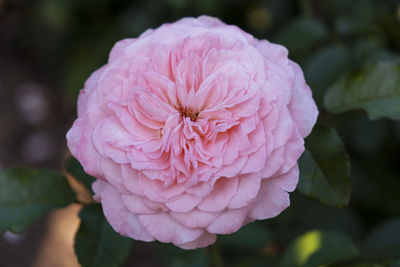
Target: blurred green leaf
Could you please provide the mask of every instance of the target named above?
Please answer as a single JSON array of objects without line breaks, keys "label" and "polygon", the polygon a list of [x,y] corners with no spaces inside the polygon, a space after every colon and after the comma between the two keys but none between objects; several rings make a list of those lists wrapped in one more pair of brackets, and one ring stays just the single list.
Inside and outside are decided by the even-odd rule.
[{"label": "blurred green leaf", "polygon": [[350,170],[350,166],[344,146],[339,136],[333,128],[323,125],[316,125],[311,134],[306,140],[306,150],[299,160],[300,174],[300,178],[298,187],[299,191],[306,195],[316,199],[325,204],[340,207],[347,205],[350,197],[351,185],[349,176]]},{"label": "blurred green leaf", "polygon": [[93,195],[93,192],[91,186],[92,184],[95,180],[95,178],[91,176],[86,173],[81,165],[74,157],[71,157],[67,159],[66,164],[66,168],[67,172],[74,176],[78,181],[80,181]]},{"label": "blurred green leaf", "polygon": [[337,80],[340,76],[346,72],[350,64],[350,60],[349,53],[345,47],[340,45],[332,45],[323,48],[313,53],[312,53],[305,64],[304,71],[307,83],[309,84],[312,89],[313,93],[313,97],[318,105],[322,104],[324,95],[327,88]]},{"label": "blurred green leaf", "polygon": [[281,266],[284,267],[295,267],[299,266],[306,267],[313,267],[321,265],[336,263],[353,257],[358,254],[358,248],[353,243],[350,238],[340,232],[322,231],[315,230],[306,233],[297,238],[287,249],[284,254]]},{"label": "blurred green leaf", "polygon": [[392,267],[400,267],[400,259],[399,259],[394,262],[393,263],[391,266]]},{"label": "blurred green leaf", "polygon": [[328,90],[325,96],[324,103],[327,110],[334,113],[338,113],[355,109],[363,109],[367,111],[369,118],[374,119],[385,117],[393,119],[400,119],[400,65],[392,62],[377,62],[368,64],[358,71],[354,71],[344,76],[330,88]]},{"label": "blurred green leaf", "polygon": [[380,264],[374,263],[360,263],[362,264],[347,265],[344,267],[391,267],[392,265],[388,263],[378,263]]},{"label": "blurred green leaf", "polygon": [[115,232],[104,217],[101,206],[98,204],[91,204],[83,207],[79,214],[81,221],[78,231],[75,238],[75,251],[78,257],[79,263],[84,267],[114,267],[119,266],[126,260],[130,253],[133,241],[132,239],[122,236]]},{"label": "blurred green leaf", "polygon": [[238,231],[236,233],[228,235],[220,235],[218,238],[218,243],[227,248],[233,248],[243,250],[243,249],[254,250],[261,250],[269,243],[271,239],[271,235],[267,228],[263,227],[260,223],[255,222],[247,225],[243,227]]},{"label": "blurred green leaf", "polygon": [[39,169],[14,168],[0,172],[0,233],[8,229],[14,232],[20,232],[26,229],[32,223],[51,209],[64,207],[76,201],[75,193],[71,189],[65,177],[59,172],[53,170]]},{"label": "blurred green leaf", "polygon": [[311,49],[313,45],[327,38],[327,31],[324,25],[320,21],[315,19],[311,17],[301,17],[296,19],[289,24],[281,31],[274,37],[274,42],[284,45],[289,51],[291,55],[296,55]]},{"label": "blurred green leaf", "polygon": [[364,241],[361,246],[361,257],[366,260],[380,261],[399,258],[400,252],[400,218],[395,218],[379,226],[375,229],[368,235]]},{"label": "blurred green leaf", "polygon": [[159,248],[161,248],[161,258],[163,262],[163,266],[178,267],[196,267],[211,266],[211,254],[209,248],[202,248],[194,250],[183,250],[171,244],[159,243]]}]

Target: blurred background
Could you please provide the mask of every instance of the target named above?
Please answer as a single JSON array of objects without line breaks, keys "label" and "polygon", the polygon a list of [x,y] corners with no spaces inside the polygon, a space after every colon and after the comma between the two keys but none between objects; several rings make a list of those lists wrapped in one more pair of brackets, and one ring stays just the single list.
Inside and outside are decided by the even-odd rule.
[{"label": "blurred background", "polygon": [[[400,214],[400,122],[385,119],[370,121],[362,111],[335,115],[328,114],[323,110],[322,101],[325,90],[343,74],[369,61],[382,60],[400,61],[400,0],[258,0],[204,0],[200,1],[180,0],[99,0],[95,1],[67,0],[0,0],[0,169],[20,165],[61,168],[67,153],[65,134],[76,116],[76,98],[86,78],[95,70],[107,62],[108,53],[116,41],[129,37],[136,37],[149,28],[187,16],[198,16],[204,14],[215,16],[227,23],[236,25],[257,37],[285,45],[290,51],[289,57],[301,65],[321,112],[319,120],[334,125],[345,142],[352,166],[352,194],[350,205],[343,209],[327,207],[296,192],[291,195],[292,206],[275,219],[254,223],[258,233],[253,235],[252,228],[218,240],[219,253],[207,249],[184,253],[177,249],[154,243],[135,242],[132,254],[124,266],[190,266],[207,266],[211,257],[216,257],[226,266],[276,266],[284,250],[293,239],[306,231],[315,229],[338,230],[350,236],[361,247],[366,235],[378,227],[398,221]],[[24,234],[18,235],[7,232],[0,237],[0,266],[79,266],[73,251],[73,237],[79,223],[77,214],[81,206],[75,205],[52,212],[29,228]],[[385,260],[367,250],[361,250],[359,261],[378,262]],[[395,232],[388,230],[387,236],[400,236],[400,225]]]}]

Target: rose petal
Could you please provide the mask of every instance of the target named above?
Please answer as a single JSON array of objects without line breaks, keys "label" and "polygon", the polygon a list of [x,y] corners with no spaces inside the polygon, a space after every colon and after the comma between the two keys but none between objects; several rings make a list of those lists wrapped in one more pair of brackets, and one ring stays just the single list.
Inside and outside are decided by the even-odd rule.
[{"label": "rose petal", "polygon": [[296,165],[292,170],[285,174],[281,176],[265,179],[262,180],[260,190],[256,200],[253,202],[255,203],[253,208],[249,215],[250,218],[261,220],[264,219],[271,218],[276,216],[284,210],[290,205],[289,195],[288,192],[294,190],[297,184],[298,178],[298,169]]},{"label": "rose petal", "polygon": [[200,237],[193,241],[177,245],[180,247],[184,249],[193,249],[205,247],[215,243],[216,239],[216,235],[205,232],[200,236]]},{"label": "rose petal", "polygon": [[296,124],[302,136],[302,137],[306,137],[310,132],[316,121],[318,116],[318,110],[316,104],[312,98],[312,94],[310,89],[305,82],[303,73],[298,65],[292,61],[290,61],[289,64],[294,70],[295,80],[294,80],[292,97],[289,105],[289,109],[292,117]]},{"label": "rose petal", "polygon": [[225,234],[229,234],[234,232],[238,230],[242,225],[243,227],[243,223],[246,217],[249,212],[249,207],[245,207],[240,209],[229,210],[223,211],[220,215],[211,225],[207,227],[207,231],[211,233]]},{"label": "rose petal", "polygon": [[139,215],[139,219],[148,232],[158,240],[165,243],[171,242],[177,245],[187,243],[195,240],[201,236],[204,232],[204,230],[198,229],[190,229],[183,226],[174,221],[167,213],[158,213],[160,214],[146,215]]},{"label": "rose petal", "polygon": [[170,216],[176,221],[184,226],[188,228],[205,228],[209,226],[218,217],[219,213],[208,212],[202,211],[198,209],[194,209],[187,212],[170,212]]},{"label": "rose petal", "polygon": [[258,192],[260,188],[261,178],[261,173],[251,173],[249,174],[245,174],[238,177],[239,182],[236,193],[231,200],[228,206],[229,209],[236,209],[244,207],[251,203],[257,196]]},{"label": "rose petal", "polygon": [[107,219],[110,224],[114,229],[116,231],[123,235],[128,236],[137,240],[148,241],[155,240],[149,233],[139,220],[137,215],[134,214],[127,210],[122,201],[120,193],[114,189],[111,185],[106,185],[103,191],[102,196],[102,201],[103,211]]},{"label": "rose petal", "polygon": [[196,207],[198,203],[202,200],[200,197],[198,197],[188,194],[182,194],[179,198],[166,202],[165,205],[173,211],[178,212],[187,212],[191,210]]},{"label": "rose petal", "polygon": [[158,210],[153,210],[151,209],[143,202],[142,197],[132,194],[122,194],[121,196],[124,204],[128,210],[137,215],[144,214],[153,214],[159,212]]},{"label": "rose petal", "polygon": [[197,207],[201,210],[211,212],[218,212],[222,210],[226,207],[233,197],[237,190],[238,182],[238,178],[220,178],[215,182],[213,191],[205,198],[202,201]]}]

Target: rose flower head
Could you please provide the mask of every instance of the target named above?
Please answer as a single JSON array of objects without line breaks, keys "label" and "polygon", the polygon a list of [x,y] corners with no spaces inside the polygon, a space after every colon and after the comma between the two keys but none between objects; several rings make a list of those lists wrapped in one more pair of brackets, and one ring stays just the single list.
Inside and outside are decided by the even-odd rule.
[{"label": "rose flower head", "polygon": [[116,43],[110,54],[108,62],[89,77],[80,93],[78,103],[78,117],[67,134],[68,148],[80,162],[87,173],[97,178],[93,185],[96,200],[101,202],[105,216],[116,232],[137,240],[169,242],[184,249],[191,249],[207,246],[215,242],[217,234],[230,234],[249,222],[275,217],[290,205],[289,194],[297,185],[299,174],[297,161],[304,150],[304,139],[310,132],[319,114],[299,65],[288,59],[288,52],[283,46],[256,39],[235,26],[228,25],[215,18],[202,16],[198,18],[187,18],[146,31],[137,39],[125,39]]}]

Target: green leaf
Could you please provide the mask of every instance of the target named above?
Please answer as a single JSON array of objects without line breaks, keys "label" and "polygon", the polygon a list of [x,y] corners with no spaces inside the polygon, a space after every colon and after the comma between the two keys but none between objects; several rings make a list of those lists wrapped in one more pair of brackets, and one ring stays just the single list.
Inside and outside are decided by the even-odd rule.
[{"label": "green leaf", "polygon": [[367,64],[359,70],[351,72],[341,78],[333,85],[329,88],[325,96],[324,103],[327,110],[333,113],[341,113],[349,110],[360,109],[366,110],[370,119],[378,119],[384,117],[395,119],[400,119],[400,65],[392,62],[376,62]]},{"label": "green leaf", "polygon": [[399,259],[395,261],[394,261],[391,266],[392,267],[400,267],[400,259]]},{"label": "green leaf", "polygon": [[307,50],[311,49],[314,44],[326,38],[327,36],[327,31],[323,24],[319,21],[313,18],[309,17],[300,17],[293,21],[289,24],[274,38],[274,42],[279,43],[283,45],[289,50],[291,54],[295,54],[301,53]]},{"label": "green leaf", "polygon": [[350,63],[349,51],[343,46],[339,45],[331,45],[320,49],[309,56],[305,64],[304,68],[304,72],[307,82],[313,91],[313,97],[318,105],[322,104],[324,95],[328,87],[334,83],[337,79],[347,71]]},{"label": "green leaf", "polygon": [[161,249],[160,254],[162,263],[162,266],[173,267],[194,267],[211,266],[211,254],[208,248],[201,248],[194,250],[183,250],[171,244],[158,243],[158,247]]},{"label": "green leaf", "polygon": [[244,249],[251,250],[262,250],[268,243],[271,239],[271,235],[267,228],[266,228],[259,222],[255,222],[247,225],[241,228],[240,230],[233,234],[227,235],[220,235],[218,238],[218,243],[224,248],[234,248],[242,250]]},{"label": "green leaf", "polygon": [[358,248],[353,243],[350,238],[340,232],[326,231],[319,231],[315,230],[306,233],[297,238],[286,250],[284,254],[281,266],[284,267],[295,267],[299,266],[308,267],[313,267],[321,265],[325,265],[339,262],[353,257],[358,254]]},{"label": "green leaf", "polygon": [[304,194],[318,200],[322,203],[338,207],[342,207],[348,204],[350,197],[351,185],[349,176],[350,170],[350,164],[343,144],[339,136],[333,128],[323,125],[316,125],[311,134],[306,140],[306,150],[299,160],[300,178],[298,186],[298,190]]},{"label": "green leaf", "polygon": [[95,178],[87,174],[86,173],[81,165],[75,158],[71,157],[66,161],[66,168],[67,172],[74,176],[78,181],[80,181],[93,195],[93,192],[91,186],[92,184],[95,180]]},{"label": "green leaf", "polygon": [[41,169],[14,168],[0,172],[0,233],[8,229],[14,232],[22,232],[32,223],[51,209],[64,207],[76,201],[75,194],[71,189],[65,177],[59,172],[53,170]]},{"label": "green leaf", "polygon": [[82,267],[89,267],[93,266],[98,267],[112,267],[119,266],[126,260],[130,253],[133,241],[132,239],[122,236],[115,232],[104,217],[100,203],[91,205],[87,205],[80,211],[79,216],[81,220],[80,226],[75,238],[75,252]]},{"label": "green leaf", "polygon": [[396,218],[389,221],[379,226],[375,229],[368,235],[364,241],[361,246],[361,257],[366,260],[380,261],[394,259],[398,258],[400,254],[400,218]]},{"label": "green leaf", "polygon": [[388,263],[360,263],[362,264],[347,265],[344,267],[390,267],[393,266]]}]

